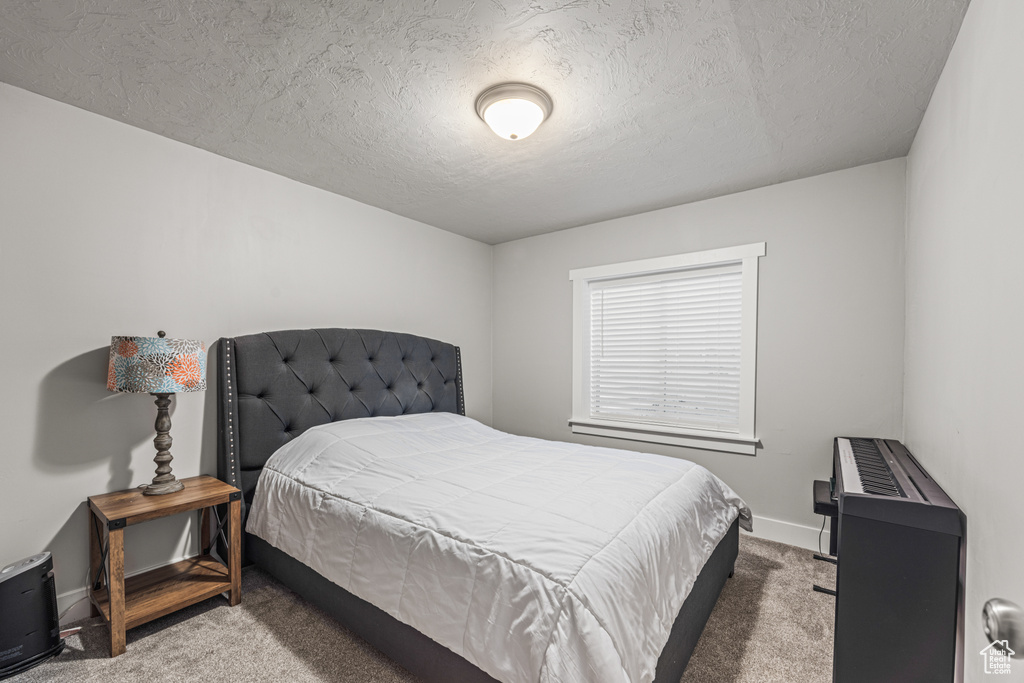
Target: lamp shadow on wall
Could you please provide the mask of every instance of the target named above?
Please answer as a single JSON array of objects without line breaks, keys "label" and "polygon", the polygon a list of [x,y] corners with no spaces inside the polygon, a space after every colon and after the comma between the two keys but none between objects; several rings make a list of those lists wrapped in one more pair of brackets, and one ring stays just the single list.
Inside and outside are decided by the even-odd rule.
[{"label": "lamp shadow on wall", "polygon": [[110,347],[102,347],[75,357],[57,366],[46,375],[41,383],[33,457],[36,467],[44,471],[64,474],[87,470],[102,462],[109,462],[110,477],[106,490],[111,491],[128,488],[134,484],[135,474],[132,468],[132,450],[155,436],[154,427],[156,412],[152,397],[115,394],[105,388]]},{"label": "lamp shadow on wall", "polygon": [[204,393],[203,422],[201,434],[199,473],[217,477],[217,413],[218,407],[217,400],[218,396],[217,379],[217,352],[220,342],[211,343],[207,351],[207,368],[206,372],[207,388]]},{"label": "lamp shadow on wall", "polygon": [[[156,411],[152,397],[145,395],[123,395],[105,389],[110,348],[105,346],[82,354],[60,364],[47,373],[40,386],[32,462],[38,470],[59,475],[71,475],[89,470],[101,463],[108,463],[109,475],[106,491],[121,490],[149,480],[151,472],[147,470],[139,475],[143,482],[135,481],[136,475],[132,468],[132,450],[155,437],[154,426]],[[88,551],[86,496],[104,492],[97,490],[82,490],[81,499],[69,513],[68,518],[45,547],[53,553],[58,593],[84,585],[85,577],[78,574],[79,563],[74,558],[86,558]]]}]

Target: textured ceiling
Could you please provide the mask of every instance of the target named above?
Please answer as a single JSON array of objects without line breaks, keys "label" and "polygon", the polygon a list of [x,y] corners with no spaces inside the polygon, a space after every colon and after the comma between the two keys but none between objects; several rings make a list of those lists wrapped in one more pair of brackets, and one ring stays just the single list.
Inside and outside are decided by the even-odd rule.
[{"label": "textured ceiling", "polygon": [[[969,0],[739,0],[627,1],[535,0],[531,2],[443,0],[20,0],[0,3],[0,80],[438,227],[492,243],[622,216],[907,154]],[[497,137],[475,116],[474,97],[488,86],[507,80],[525,81],[545,89],[555,101],[552,117],[526,141],[510,142]]]}]

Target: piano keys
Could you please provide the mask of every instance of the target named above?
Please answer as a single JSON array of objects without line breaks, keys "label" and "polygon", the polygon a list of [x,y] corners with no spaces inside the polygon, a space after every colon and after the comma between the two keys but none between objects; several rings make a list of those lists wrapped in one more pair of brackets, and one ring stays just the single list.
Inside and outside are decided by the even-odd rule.
[{"label": "piano keys", "polygon": [[[834,441],[832,490],[836,514],[832,547],[838,563],[833,678],[834,683],[864,683],[878,681],[933,682],[963,680],[963,587],[966,553],[964,515],[900,441],[888,439],[837,437]],[[823,507],[816,498],[816,510]]]}]

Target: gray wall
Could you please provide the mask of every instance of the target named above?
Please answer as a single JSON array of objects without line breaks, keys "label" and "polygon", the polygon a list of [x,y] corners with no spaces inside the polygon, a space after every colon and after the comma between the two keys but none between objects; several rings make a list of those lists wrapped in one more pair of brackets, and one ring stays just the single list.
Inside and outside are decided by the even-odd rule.
[{"label": "gray wall", "polygon": [[[816,543],[819,520],[811,511],[811,481],[830,476],[832,437],[843,434],[901,436],[904,308],[903,241],[905,185],[905,160],[898,159],[705,201],[498,245],[494,252],[494,427],[530,436],[657,452],[695,460],[720,476],[748,501],[756,515],[755,532],[808,547]],[[571,300],[569,269],[761,241],[767,242],[767,255],[760,259],[756,432],[764,446],[754,457],[571,434],[566,422],[571,413]]]},{"label": "gray wall", "polygon": [[[0,565],[48,548],[53,552],[62,607],[85,585],[87,549],[85,497],[152,480],[154,400],[147,395],[114,395],[105,390],[107,351],[111,335],[167,333],[213,343],[220,337],[284,328],[324,326],[380,328],[426,335],[458,344],[463,348],[469,414],[488,423],[491,417],[491,251],[490,247],[0,83],[0,307],[4,446],[0,455]],[[173,406],[173,468],[178,477],[215,472],[213,385],[208,393],[176,396]],[[193,532],[182,520],[172,519],[127,530],[127,571],[134,571],[181,555]]]},{"label": "gray wall", "polygon": [[[968,516],[968,533],[966,681],[986,681],[979,652],[985,644],[981,624],[981,606],[989,597],[1004,597],[1024,606],[1024,535],[1021,531],[1021,487],[1024,482],[1021,421],[1024,404],[1024,270],[1019,262],[1024,249],[1024,211],[1021,198],[1024,181],[1024,131],[1020,119],[1024,106],[1021,71],[1024,60],[1024,3],[995,0],[973,0],[908,157],[907,294],[905,413],[905,442]],[[1012,681],[1024,681],[1024,660],[1014,659]]]}]

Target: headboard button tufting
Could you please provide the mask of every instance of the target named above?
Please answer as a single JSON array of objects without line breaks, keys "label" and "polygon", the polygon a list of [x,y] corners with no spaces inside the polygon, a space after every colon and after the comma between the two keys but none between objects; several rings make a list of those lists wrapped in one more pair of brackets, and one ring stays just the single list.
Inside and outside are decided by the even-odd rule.
[{"label": "headboard button tufting", "polygon": [[370,330],[326,329],[277,331],[224,340],[220,350],[222,381],[219,399],[223,431],[218,443],[220,473],[243,488],[245,498],[250,500],[261,468],[275,450],[316,424],[352,418],[433,411],[463,412],[458,347],[411,335]]}]

